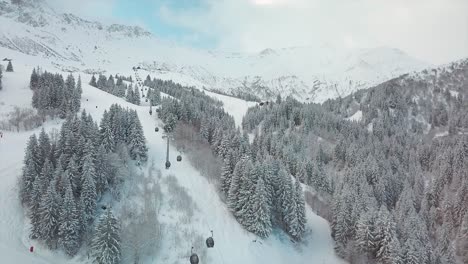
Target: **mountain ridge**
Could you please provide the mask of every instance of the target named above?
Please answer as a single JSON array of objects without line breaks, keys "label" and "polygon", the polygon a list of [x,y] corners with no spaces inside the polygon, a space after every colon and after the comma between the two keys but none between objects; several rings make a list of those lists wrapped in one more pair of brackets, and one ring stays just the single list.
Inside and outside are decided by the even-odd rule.
[{"label": "mountain ridge", "polygon": [[216,90],[227,94],[248,93],[266,100],[275,98],[279,94],[285,97],[290,95],[301,101],[323,102],[327,99],[345,96],[357,90],[369,87],[402,74],[427,68],[429,64],[413,58],[398,49],[382,47],[366,49],[341,50],[329,45],[321,45],[275,49],[267,48],[257,53],[242,53],[199,50],[176,45],[160,39],[150,32],[140,27],[90,21],[70,13],[61,14],[57,12],[44,1],[23,0],[19,6],[4,0],[0,0],[0,22],[5,30],[0,33],[0,46],[29,55],[46,57],[60,69],[73,69],[85,72],[99,72],[112,71],[129,73],[130,68],[137,64],[148,70],[148,73],[169,73],[178,75],[188,80],[191,85],[210,90]]}]

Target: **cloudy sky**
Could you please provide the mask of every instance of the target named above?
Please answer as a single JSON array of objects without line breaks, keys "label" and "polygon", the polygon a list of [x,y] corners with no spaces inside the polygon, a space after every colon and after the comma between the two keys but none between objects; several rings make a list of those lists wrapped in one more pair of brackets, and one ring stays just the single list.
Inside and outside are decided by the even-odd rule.
[{"label": "cloudy sky", "polygon": [[327,44],[340,48],[371,47],[386,46],[398,48],[413,56],[435,64],[444,63],[461,58],[468,57],[468,0],[462,0],[84,0],[76,1],[48,0],[60,10],[73,12],[89,18],[140,25],[148,29],[161,38],[200,48],[230,51],[255,52],[267,48],[275,48],[297,46],[320,46]]}]

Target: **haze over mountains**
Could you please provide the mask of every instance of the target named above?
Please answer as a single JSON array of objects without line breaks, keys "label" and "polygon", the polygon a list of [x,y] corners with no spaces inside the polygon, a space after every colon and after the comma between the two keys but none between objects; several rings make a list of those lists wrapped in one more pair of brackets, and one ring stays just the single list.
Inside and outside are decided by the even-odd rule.
[{"label": "haze over mountains", "polygon": [[408,72],[424,69],[430,65],[412,57],[397,49],[382,47],[370,49],[356,49],[342,50],[317,40],[317,45],[304,47],[295,47],[279,49],[266,49],[258,53],[240,53],[212,52],[184,47],[162,40],[150,32],[139,27],[113,24],[107,25],[99,22],[86,20],[72,14],[62,14],[57,12],[43,1],[31,1],[23,0],[16,4],[0,0],[0,22],[2,29],[0,36],[0,46],[29,55],[45,57],[61,70],[94,73],[110,71],[119,72],[127,72],[133,65],[138,65],[162,79],[182,79],[186,84],[235,95],[244,94],[254,95],[264,99],[273,99],[279,94],[283,96],[291,95],[302,101],[321,102],[329,98],[347,95],[356,90],[369,87]]}]

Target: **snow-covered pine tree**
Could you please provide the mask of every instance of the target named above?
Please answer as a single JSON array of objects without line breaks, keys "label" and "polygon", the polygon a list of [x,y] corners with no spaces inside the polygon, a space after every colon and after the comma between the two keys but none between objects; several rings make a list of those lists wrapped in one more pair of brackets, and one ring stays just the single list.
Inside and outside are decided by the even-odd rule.
[{"label": "snow-covered pine tree", "polygon": [[231,165],[232,153],[232,151],[229,151],[224,160],[220,178],[221,184],[221,190],[223,194],[224,194],[226,198],[228,195],[229,190],[231,182],[232,174],[233,173]]},{"label": "snow-covered pine tree", "polygon": [[50,162],[48,157],[46,157],[43,167],[41,171],[40,176],[42,180],[41,193],[45,192],[51,180],[53,180],[54,176],[54,171],[55,171],[52,163]]},{"label": "snow-covered pine tree", "polygon": [[228,205],[231,210],[231,211],[235,212],[237,207],[238,200],[239,194],[239,190],[241,182],[241,178],[243,175],[245,170],[246,162],[248,161],[248,157],[243,157],[236,165],[231,181],[228,194]]},{"label": "snow-covered pine tree", "polygon": [[109,208],[101,217],[98,222],[94,236],[91,243],[91,247],[92,253],[93,263],[98,264],[115,264],[120,263],[121,255],[121,246],[120,229],[120,225],[118,221],[114,216]]},{"label": "snow-covered pine tree", "polygon": [[89,224],[93,221],[96,210],[96,205],[97,197],[95,180],[96,174],[94,167],[91,156],[86,156],[83,166],[82,179],[82,186],[81,197],[80,197],[82,205],[83,206],[82,211],[84,214],[85,225]]},{"label": "snow-covered pine tree", "polygon": [[271,218],[271,214],[267,199],[267,196],[264,183],[262,179],[263,178],[259,178],[257,182],[255,190],[252,201],[253,220],[253,224],[248,228],[250,231],[263,238],[268,237],[271,232],[272,228]]},{"label": "snow-covered pine tree", "polygon": [[95,180],[97,196],[100,197],[102,196],[105,190],[107,190],[108,186],[107,177],[108,166],[107,159],[107,155],[108,155],[103,144],[101,144],[98,149],[96,156],[95,168],[96,170],[96,176]]},{"label": "snow-covered pine tree", "polygon": [[101,143],[104,147],[107,152],[113,152],[115,149],[115,142],[114,137],[109,124],[103,120],[101,122],[100,134],[101,136]]},{"label": "snow-covered pine tree", "polygon": [[376,214],[373,207],[370,210],[361,214],[359,219],[357,223],[356,238],[357,243],[360,250],[364,253],[368,253],[372,256],[375,256],[376,250],[376,237],[375,216]]},{"label": "snow-covered pine tree", "polygon": [[81,244],[80,226],[79,215],[76,204],[76,201],[74,197],[71,183],[69,178],[65,177],[63,178],[65,193],[62,204],[60,208],[59,225],[59,244],[65,251],[68,255],[73,256],[79,251]]},{"label": "snow-covered pine tree", "polygon": [[156,89],[152,92],[151,102],[153,106],[159,105],[161,102],[161,94],[160,90]]},{"label": "snow-covered pine tree", "polygon": [[97,88],[101,89],[102,90],[107,91],[107,86],[106,88],[107,82],[107,77],[101,74],[98,77],[97,84]]},{"label": "snow-covered pine tree", "polygon": [[95,75],[93,73],[93,76],[92,76],[90,81],[89,84],[90,85],[97,88],[97,84]]},{"label": "snow-covered pine tree", "polygon": [[251,160],[248,160],[245,165],[243,173],[240,177],[239,184],[239,188],[235,210],[235,214],[239,221],[246,226],[249,226],[245,220],[250,217],[250,212],[248,212],[248,208],[251,203],[251,199],[253,198],[253,192],[255,189],[255,185],[257,177],[254,165]]},{"label": "snow-covered pine tree", "polygon": [[41,189],[43,184],[43,180],[41,176],[40,175],[34,179],[33,188],[31,195],[31,198],[29,210],[29,215],[31,223],[31,229],[30,236],[32,239],[36,239],[40,237],[40,220],[39,207],[42,195],[42,193]]},{"label": "snow-covered pine tree", "polygon": [[170,133],[173,132],[176,126],[177,122],[177,117],[173,114],[169,114],[166,119],[165,122],[165,124],[163,128],[166,133]]},{"label": "snow-covered pine tree", "polygon": [[130,156],[132,159],[136,160],[147,161],[147,152],[148,150],[146,146],[146,140],[144,136],[143,129],[137,114],[135,110],[130,112],[131,120],[131,126],[130,133],[127,138],[130,140],[129,144]]},{"label": "snow-covered pine tree", "polygon": [[39,174],[38,171],[39,164],[37,159],[38,155],[37,156],[38,149],[37,138],[34,133],[29,139],[27,144],[22,175],[20,182],[20,200],[26,207],[30,207],[31,196],[33,188],[34,181]]},{"label": "snow-covered pine tree", "polygon": [[291,237],[296,238],[298,237],[297,228],[298,223],[297,214],[297,206],[295,200],[295,191],[292,184],[291,176],[283,169],[281,169],[280,172],[282,184],[281,192],[279,197],[280,201],[279,202],[281,209],[283,228]]},{"label": "snow-covered pine tree", "polygon": [[57,162],[57,165],[55,169],[53,179],[55,180],[56,188],[57,193],[59,198],[63,197],[63,196],[65,192],[63,180],[65,172],[67,174],[66,176],[68,179],[68,172],[64,171],[63,168],[62,163],[61,161],[62,157],[60,157]]},{"label": "snow-covered pine tree", "polygon": [[74,87],[71,93],[70,104],[70,110],[72,113],[76,113],[79,112],[81,105],[81,95],[79,91],[76,89]]},{"label": "snow-covered pine tree", "polygon": [[77,159],[75,154],[73,154],[69,162],[67,167],[67,171],[69,176],[72,187],[73,193],[75,197],[79,197],[79,194],[81,190],[81,177],[80,173],[78,169]]},{"label": "snow-covered pine tree", "polygon": [[299,181],[300,180],[295,180],[295,197],[297,220],[297,232],[296,230],[297,235],[295,239],[300,240],[303,236],[305,232],[306,228],[307,219],[306,218],[305,205],[305,201],[303,192],[302,187]]},{"label": "snow-covered pine tree", "polygon": [[396,233],[396,227],[393,218],[389,213],[385,205],[382,205],[379,211],[376,222],[377,229],[376,232],[376,244],[377,248],[376,257],[381,261],[386,262],[390,261],[393,256],[391,245],[397,245],[392,241],[398,239]]},{"label": "snow-covered pine tree", "polygon": [[70,73],[67,77],[67,78],[65,82],[65,86],[66,94],[71,95],[72,95],[73,91],[75,88],[75,81],[74,76]]},{"label": "snow-covered pine tree", "polygon": [[115,88],[115,83],[114,78],[111,74],[108,79],[106,84],[108,91],[108,92],[113,94],[113,92]]},{"label": "snow-covered pine tree", "polygon": [[6,70],[6,72],[13,72],[14,71],[13,66],[11,62],[11,59],[8,63]]},{"label": "snow-covered pine tree", "polygon": [[50,149],[51,147],[50,143],[50,139],[46,132],[45,131],[43,127],[40,132],[38,141],[39,163],[40,165],[44,164],[45,159],[49,156]]},{"label": "snow-covered pine tree", "polygon": [[414,264],[425,263],[422,260],[426,252],[422,252],[420,247],[419,242],[412,238],[408,238],[404,244],[403,251],[403,263],[408,264]]},{"label": "snow-covered pine tree", "polygon": [[62,97],[62,99],[59,108],[59,117],[63,119],[65,119],[67,117],[69,109],[69,105],[65,97]]},{"label": "snow-covered pine tree", "polygon": [[60,208],[59,200],[60,202],[59,195],[56,191],[56,181],[54,178],[51,182],[42,198],[39,209],[39,213],[40,219],[39,223],[40,229],[40,238],[45,241],[49,248],[54,249],[57,247],[57,243],[59,222],[59,206]]},{"label": "snow-covered pine tree", "polygon": [[132,85],[128,86],[126,94],[126,101],[130,103],[133,103],[134,93],[134,91],[131,86]]},{"label": "snow-covered pine tree", "polygon": [[82,84],[81,77],[79,74],[77,83],[76,88],[80,96],[80,98],[83,92],[82,88]]},{"label": "snow-covered pine tree", "polygon": [[133,95],[132,102],[133,104],[140,105],[141,101],[140,91],[138,90],[138,86],[135,85],[134,91],[132,95]]}]

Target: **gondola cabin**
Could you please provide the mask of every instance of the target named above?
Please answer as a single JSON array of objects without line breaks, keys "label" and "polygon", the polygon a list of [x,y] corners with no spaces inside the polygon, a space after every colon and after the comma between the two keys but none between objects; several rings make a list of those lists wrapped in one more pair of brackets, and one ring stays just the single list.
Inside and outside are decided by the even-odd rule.
[{"label": "gondola cabin", "polygon": [[159,128],[157,126],[155,129],[155,132],[159,132]]},{"label": "gondola cabin", "polygon": [[199,262],[199,258],[197,254],[193,252],[193,246],[191,250],[190,263],[193,264],[198,264]]},{"label": "gondola cabin", "polygon": [[171,165],[170,161],[166,161],[165,165],[166,169],[169,169]]},{"label": "gondola cabin", "polygon": [[193,264],[197,264],[199,263],[199,259],[197,254],[192,254],[190,257],[190,263]]},{"label": "gondola cabin", "polygon": [[211,231],[211,235],[212,234],[210,238],[209,236],[206,240],[206,246],[209,248],[213,248],[214,246],[213,231]]},{"label": "gondola cabin", "polygon": [[182,156],[180,155],[177,156],[177,161],[180,162],[182,161]]}]

